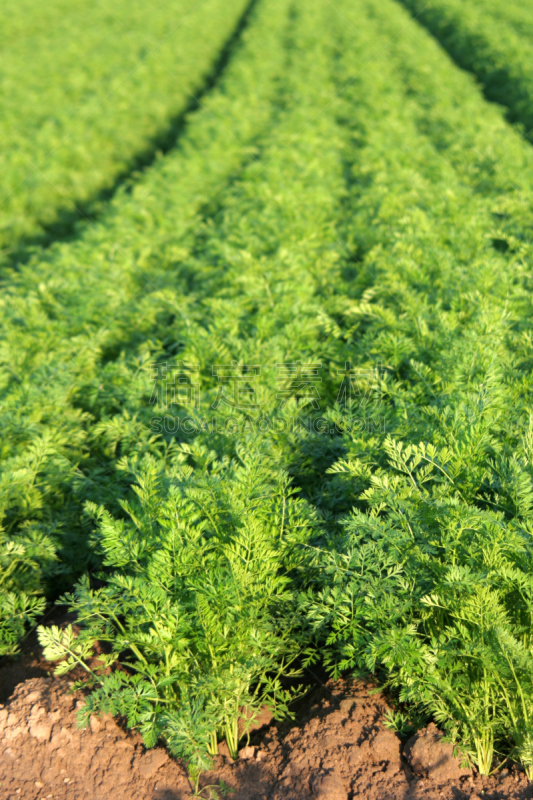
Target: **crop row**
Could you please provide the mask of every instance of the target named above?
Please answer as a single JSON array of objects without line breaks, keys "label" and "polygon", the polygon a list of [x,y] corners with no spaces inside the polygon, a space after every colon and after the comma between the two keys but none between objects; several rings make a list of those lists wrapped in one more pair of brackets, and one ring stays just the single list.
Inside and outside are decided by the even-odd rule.
[{"label": "crop row", "polygon": [[86,500],[109,503],[116,510],[130,483],[116,467],[119,456],[158,446],[151,442],[147,413],[141,416],[150,394],[150,364],[164,356],[171,332],[160,334],[182,304],[190,278],[177,269],[188,253],[182,242],[194,227],[202,208],[253,153],[253,141],[271,119],[277,94],[277,79],[285,60],[284,28],[287,11],[274,5],[269,21],[257,26],[258,32],[231,65],[231,75],[223,89],[212,93],[195,119],[194,135],[185,134],[177,151],[153,167],[131,193],[122,188],[115,198],[102,225],[88,225],[78,241],[39,252],[28,264],[7,275],[1,299],[2,424],[1,517],[4,535],[4,590],[12,589],[3,615],[5,649],[18,637],[24,605],[29,602],[22,591],[33,593],[72,585],[73,577],[92,563],[82,508]]},{"label": "crop row", "polygon": [[533,15],[531,9],[526,5],[516,0],[510,0],[505,4],[498,0],[488,0],[488,3],[483,0],[472,0],[475,6],[484,8],[486,14],[495,19],[502,25],[509,27],[515,32],[523,37],[529,36],[533,30]]},{"label": "crop row", "polygon": [[[153,744],[161,736],[198,778],[223,737],[234,754],[246,716],[266,702],[285,714],[290,696],[287,681],[308,661],[322,657],[332,672],[363,667],[393,687],[408,709],[395,720],[402,729],[433,714],[482,773],[490,770],[495,751],[533,766],[531,531],[533,527],[531,382],[531,224],[533,153],[496,107],[486,104],[471,77],[454,67],[429,35],[393,0],[341,0],[335,4],[261,0],[219,86],[205,98],[205,108],[191,115],[177,147],[147,172],[131,193],[119,192],[102,221],[71,242],[38,254],[7,281],[1,301],[3,564],[5,650],[20,634],[17,617],[36,591],[69,586],[85,571],[68,598],[82,630],[39,629],[49,659],[65,658],[58,670],[84,664],[94,689],[84,711],[121,713]],[[90,670],[94,639],[107,642],[105,666],[124,665],[105,677]]]},{"label": "crop row", "polygon": [[[101,639],[111,642],[110,661],[116,662],[126,645],[135,655],[128,672],[116,672],[106,681],[95,676],[96,689],[89,703],[93,710],[127,713],[131,724],[137,724],[150,744],[162,735],[176,754],[186,757],[195,775],[223,736],[234,754],[243,707],[253,712],[267,699],[283,711],[288,697],[280,678],[290,674],[300,648],[295,598],[288,575],[302,569],[305,542],[316,523],[310,506],[296,497],[284,469],[282,454],[289,451],[282,431],[279,441],[253,428],[254,415],[240,413],[236,431],[223,424],[236,412],[226,404],[219,405],[221,434],[201,433],[188,442],[180,435],[165,451],[150,439],[149,371],[140,372],[135,350],[127,360],[111,362],[97,380],[116,389],[121,383],[128,393],[122,413],[104,422],[109,450],[120,441],[122,459],[113,469],[138,483],[138,497],[113,515],[94,503],[86,509],[99,522],[96,537],[106,570],[114,572],[103,589],[94,591],[85,580],[79,584],[72,599],[85,633],[75,640],[56,630],[42,634],[50,657],[68,652],[66,668],[85,656],[96,624]],[[262,4],[243,51],[235,60],[253,85],[249,59],[275,64],[280,73],[270,105],[267,130],[260,133],[248,158],[191,229],[179,234],[180,250],[165,270],[160,249],[154,253],[149,274],[156,290],[145,293],[127,316],[151,327],[143,335],[160,341],[157,363],[212,364],[260,364],[262,382],[255,384],[264,419],[275,412],[276,363],[317,362],[328,343],[318,317],[317,286],[330,292],[327,266],[339,261],[334,224],[344,186],[339,126],[329,105],[335,90],[330,73],[334,52],[336,20],[316,2],[289,14],[290,5],[278,1]],[[248,120],[259,117],[230,71],[219,99],[230,118],[245,107]],[[211,159],[228,138],[205,142],[201,114],[188,130],[188,142],[209,147],[204,157]],[[211,406],[220,391],[217,380],[202,373],[202,403]],[[130,448],[127,444],[129,399],[136,414],[144,403],[143,418],[137,419]],[[277,51],[265,35],[276,24]],[[119,621],[114,613],[117,604],[124,609]],[[185,203],[183,183],[178,201]],[[103,415],[106,397],[98,400]],[[267,86],[264,71],[259,85]]]},{"label": "crop row", "polygon": [[338,410],[331,417],[351,430],[343,437],[347,453],[330,469],[329,508],[354,504],[327,556],[317,553],[317,582],[302,601],[320,641],[327,640],[326,658],[335,670],[358,667],[381,673],[411,707],[428,710],[460,743],[481,772],[490,772],[495,749],[501,757],[511,751],[531,770],[533,708],[531,704],[533,583],[530,575],[532,515],[531,328],[531,151],[502,123],[498,111],[484,103],[467,76],[452,67],[431,41],[390,4],[371,3],[372,22],[354,18],[358,31],[369,43],[357,60],[375,59],[343,93],[359,147],[351,166],[353,185],[347,231],[360,257],[353,273],[354,304],[342,311],[343,328],[352,327],[352,363],[373,356],[385,366],[378,414],[384,434],[348,424]]},{"label": "crop row", "polygon": [[23,237],[40,238],[51,228],[54,234],[64,232],[72,222],[96,210],[92,202],[134,167],[140,167],[157,149],[166,146],[176,134],[180,114],[194,102],[216,64],[218,54],[230,38],[247,6],[245,0],[224,4],[217,0],[205,0],[200,4],[187,0],[167,0],[155,10],[143,3],[114,0],[106,5],[57,1],[38,8],[22,3],[0,12],[0,36],[4,55],[0,75],[2,99],[0,172],[2,176],[0,219],[0,251],[11,251]]},{"label": "crop row", "polygon": [[486,97],[509,108],[509,120],[520,124],[529,139],[533,134],[533,48],[530,35],[533,28],[533,13],[526,7],[520,8],[517,3],[506,3],[502,0],[492,0],[489,4],[478,2],[461,2],[457,0],[433,0],[429,4],[419,0],[401,0],[419,22],[426,26],[460,66],[474,73],[483,86]]}]

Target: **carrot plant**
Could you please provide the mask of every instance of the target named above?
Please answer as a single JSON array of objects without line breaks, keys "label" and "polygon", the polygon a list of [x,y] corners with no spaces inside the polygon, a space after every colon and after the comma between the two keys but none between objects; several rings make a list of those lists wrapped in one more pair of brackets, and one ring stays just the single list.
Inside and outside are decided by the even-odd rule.
[{"label": "carrot plant", "polygon": [[[59,675],[82,663],[93,688],[80,718],[87,723],[90,713],[126,714],[130,726],[138,727],[149,747],[162,736],[174,754],[186,760],[193,776],[208,767],[210,755],[218,753],[218,740],[226,740],[231,757],[236,758],[240,739],[262,706],[270,704],[276,716],[286,711],[290,693],[280,680],[297,675],[293,664],[299,653],[295,597],[290,588],[290,574],[302,560],[302,547],[314,523],[307,505],[295,498],[286,476],[277,470],[267,452],[243,453],[236,460],[218,460],[214,453],[187,447],[175,455],[172,468],[164,470],[151,458],[123,467],[135,470],[137,500],[123,503],[127,519],[113,519],[103,508],[89,508],[99,521],[95,537],[106,568],[112,571],[103,588],[93,590],[86,579],[64,600],[76,614],[82,632],[75,638],[71,629],[40,628],[40,641],[49,660],[65,658],[56,670]],[[95,639],[108,645],[108,654],[99,657],[101,665],[115,670],[105,677],[87,663]],[[186,462],[191,458],[203,467],[194,469]]]},{"label": "carrot plant", "polygon": [[533,668],[531,648],[533,587],[530,574],[531,545],[519,522],[507,523],[503,515],[465,502],[449,491],[447,472],[453,475],[454,459],[429,447],[403,448],[391,441],[384,443],[391,454],[388,467],[373,474],[370,487],[360,497],[367,511],[355,511],[345,520],[341,552],[320,555],[326,586],[303,599],[313,629],[328,625],[327,660],[336,675],[340,669],[363,668],[377,674],[399,693],[400,699],[431,713],[470,757],[483,775],[491,772],[495,747],[501,760],[509,752],[531,770],[532,705],[531,698]]},{"label": "carrot plant", "polygon": [[199,6],[190,0],[168,0],[153,10],[142,3],[117,0],[95,5],[81,0],[72,3],[56,0],[43,7],[27,1],[0,9],[0,37],[5,58],[2,68],[2,112],[0,120],[2,188],[0,194],[0,257],[15,253],[27,238],[51,239],[59,233],[68,233],[70,224],[98,211],[97,201],[132,169],[140,169],[158,148],[167,148],[176,132],[176,120],[203,88],[248,6],[243,0],[224,5],[217,0],[207,0]]},{"label": "carrot plant", "polygon": [[530,34],[533,27],[533,16],[529,7],[519,7],[496,0],[490,3],[446,1],[438,0],[425,5],[421,0],[400,0],[415,15],[416,19],[431,31],[460,66],[473,72],[483,85],[487,97],[507,107],[511,121],[520,123],[529,139],[533,128],[533,117],[531,111],[531,99],[533,95],[533,73],[531,69],[532,53]]},{"label": "carrot plant", "polygon": [[18,643],[23,636],[28,624],[34,622],[44,611],[46,603],[42,595],[42,585],[43,563],[53,561],[55,557],[54,548],[38,537],[34,537],[30,534],[25,540],[20,536],[16,542],[2,535],[0,541],[0,656],[16,653],[18,649]]}]

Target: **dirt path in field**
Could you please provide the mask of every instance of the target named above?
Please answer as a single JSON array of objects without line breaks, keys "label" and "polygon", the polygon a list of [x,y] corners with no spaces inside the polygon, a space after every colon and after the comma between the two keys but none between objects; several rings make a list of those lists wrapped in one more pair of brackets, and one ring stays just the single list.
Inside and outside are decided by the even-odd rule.
[{"label": "dirt path in field", "polygon": [[[228,796],[234,800],[349,800],[356,797],[371,800],[452,800],[471,798],[526,800],[533,797],[533,789],[522,772],[513,768],[489,779],[481,779],[459,765],[432,725],[405,744],[382,724],[387,705],[381,694],[369,694],[370,685],[340,681],[315,688],[301,703],[295,722],[271,725],[268,720],[251,734],[250,744],[243,743],[239,760],[234,762],[226,755],[219,755],[215,770],[204,778],[203,784],[224,782],[234,791]],[[70,679],[48,677],[46,663],[40,659],[36,643],[30,639],[23,659],[0,667],[0,778],[0,800],[109,800],[185,800],[192,795],[183,767],[168,756],[165,748],[145,749],[139,736],[128,733],[112,718],[92,718],[90,727],[83,731],[76,727],[76,711],[84,701],[81,693],[72,694]]]}]

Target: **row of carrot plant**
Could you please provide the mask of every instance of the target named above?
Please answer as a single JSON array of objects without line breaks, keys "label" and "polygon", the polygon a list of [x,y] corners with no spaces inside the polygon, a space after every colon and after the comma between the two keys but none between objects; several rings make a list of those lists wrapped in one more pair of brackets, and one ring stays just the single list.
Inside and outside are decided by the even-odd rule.
[{"label": "row of carrot plant", "polygon": [[421,717],[430,711],[484,775],[510,754],[532,771],[533,745],[533,583],[531,573],[533,518],[533,441],[531,357],[532,156],[529,145],[502,123],[499,111],[485,103],[467,75],[457,70],[427,37],[391,4],[371,3],[372,23],[351,17],[368,44],[357,60],[368,64],[343,91],[359,148],[349,168],[353,187],[346,233],[358,255],[351,288],[354,304],[340,311],[344,329],[353,328],[352,346],[360,359],[372,354],[384,364],[381,405],[382,436],[346,423],[344,414],[334,409],[331,417],[351,430],[344,436],[345,454],[329,469],[331,505],[356,502],[325,550],[316,550],[316,581],[300,600],[319,642],[326,640],[326,658],[334,672],[353,667],[379,673]]},{"label": "row of carrot plant", "polygon": [[413,14],[416,20],[427,27],[449,53],[459,66],[472,72],[482,84],[486,97],[506,107],[510,122],[518,123],[529,139],[533,139],[533,46],[531,42],[531,33],[533,29],[533,12],[527,5],[501,0],[459,2],[461,0],[431,0],[430,4],[421,0],[400,0]]},{"label": "row of carrot plant", "polygon": [[270,121],[277,96],[277,81],[285,60],[284,34],[287,12],[282,2],[269,9],[269,19],[256,24],[258,33],[231,65],[231,75],[221,88],[207,97],[203,109],[194,116],[194,136],[187,132],[175,153],[157,163],[130,193],[125,187],[117,193],[102,224],[88,225],[78,240],[37,252],[33,259],[5,277],[1,303],[2,433],[0,482],[3,574],[2,649],[9,652],[21,633],[25,616],[38,614],[43,604],[34,597],[70,587],[76,575],[95,564],[88,540],[89,527],[82,512],[85,501],[104,502],[117,511],[131,484],[117,467],[118,457],[161,448],[149,431],[151,364],[163,358],[172,332],[161,333],[183,302],[191,278],[177,269],[188,253],[181,241],[192,233],[204,206],[253,153],[254,140]]},{"label": "row of carrot plant", "polygon": [[0,38],[3,54],[0,76],[2,111],[0,119],[0,256],[12,258],[26,240],[45,239],[67,233],[75,221],[98,212],[98,198],[113,188],[121,177],[151,160],[158,149],[168,146],[178,131],[179,117],[194,100],[217,67],[217,56],[232,35],[249,4],[242,0],[224,4],[217,0],[166,0],[155,9],[142,2],[117,0],[100,4],[55,0],[42,6],[26,2],[6,5],[0,12]]}]

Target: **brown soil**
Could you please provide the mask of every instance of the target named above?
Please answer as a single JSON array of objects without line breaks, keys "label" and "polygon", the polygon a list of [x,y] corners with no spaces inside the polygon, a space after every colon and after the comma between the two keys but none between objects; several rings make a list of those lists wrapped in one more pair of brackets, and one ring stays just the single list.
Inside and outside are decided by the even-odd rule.
[{"label": "brown soil", "polygon": [[[227,754],[218,756],[214,771],[203,778],[203,785],[224,782],[234,791],[228,796],[234,800],[401,800],[458,800],[465,798],[524,800],[533,797],[533,787],[523,773],[515,768],[484,780],[461,768],[449,745],[442,744],[438,730],[432,725],[404,744],[382,724],[387,705],[381,694],[369,694],[369,686],[361,682],[332,681],[311,693],[301,705],[295,725],[267,723],[252,732],[249,744],[244,743],[239,760],[233,763]],[[48,677],[46,664],[29,654],[33,645],[30,639],[23,659],[0,668],[0,694],[7,702],[0,709],[0,800],[38,800],[108,800],[185,800],[192,795],[184,769],[161,747],[146,751],[138,734],[127,733],[113,718],[92,718],[90,727],[83,731],[76,727],[76,710],[84,702],[82,693],[72,694],[69,679]]]}]

